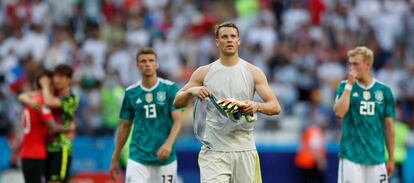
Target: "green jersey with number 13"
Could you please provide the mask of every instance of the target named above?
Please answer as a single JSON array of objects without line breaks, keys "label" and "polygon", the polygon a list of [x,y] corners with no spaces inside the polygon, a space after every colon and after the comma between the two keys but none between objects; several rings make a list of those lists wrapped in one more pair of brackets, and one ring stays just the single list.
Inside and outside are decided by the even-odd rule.
[{"label": "green jersey with number 13", "polygon": [[129,158],[145,165],[153,165],[157,166],[169,164],[176,159],[176,154],[174,146],[168,159],[164,161],[159,161],[156,154],[159,148],[164,144],[170,133],[172,126],[173,126],[172,111],[175,110],[173,102],[178,89],[177,85],[170,81],[159,78],[155,86],[151,88],[147,88],[143,87],[140,81],[137,83],[127,88],[125,94],[120,113],[120,118],[127,121],[133,122],[134,126],[132,130],[130,148]]},{"label": "green jersey with number 13", "polygon": [[[373,83],[367,87],[362,86],[357,82],[354,84],[350,93],[350,106],[348,111],[344,117],[342,123],[342,136],[340,144],[339,157],[341,158],[345,158],[356,163],[371,165],[380,164],[385,162],[385,136],[384,119],[390,117],[395,119],[395,105],[392,93],[389,87],[382,83],[374,79]],[[337,101],[343,92],[347,81],[342,81],[338,87],[336,93]]]}]

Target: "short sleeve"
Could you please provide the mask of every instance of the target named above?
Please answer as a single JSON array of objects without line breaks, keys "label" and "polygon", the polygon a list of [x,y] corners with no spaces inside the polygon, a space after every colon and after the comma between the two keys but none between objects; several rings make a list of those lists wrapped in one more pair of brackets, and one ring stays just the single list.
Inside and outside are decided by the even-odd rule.
[{"label": "short sleeve", "polygon": [[393,95],[390,89],[388,87],[385,93],[385,101],[386,99],[385,108],[385,113],[384,115],[386,118],[389,117],[395,118],[396,116],[395,107],[395,103]]},{"label": "short sleeve", "polygon": [[344,82],[341,82],[338,86],[336,90],[336,94],[335,101],[339,99],[341,96],[344,90],[344,88],[346,84],[346,82],[342,81]]},{"label": "short sleeve", "polygon": [[174,103],[175,97],[179,89],[176,83],[175,83],[173,84],[169,87],[168,95],[169,97],[169,102],[170,106],[169,106],[171,111],[177,110],[176,109],[174,105]]},{"label": "short sleeve", "polygon": [[132,122],[134,117],[133,109],[129,100],[128,94],[126,91],[124,97],[122,104],[120,114],[120,119],[125,120]]}]

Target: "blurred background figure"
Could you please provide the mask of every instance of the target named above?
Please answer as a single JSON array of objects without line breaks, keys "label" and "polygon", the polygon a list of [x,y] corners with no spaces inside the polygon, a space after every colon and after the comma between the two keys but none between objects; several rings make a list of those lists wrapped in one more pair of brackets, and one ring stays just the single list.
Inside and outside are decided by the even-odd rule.
[{"label": "blurred background figure", "polygon": [[402,115],[401,110],[400,103],[398,100],[397,103],[396,107],[397,113],[397,119],[395,122],[395,150],[394,154],[395,164],[395,175],[390,178],[390,183],[405,183],[403,174],[404,170],[404,165],[407,158],[407,151],[408,141],[407,141],[410,130],[407,124],[407,123],[404,122],[400,120]]},{"label": "blurred background figure", "polygon": [[301,170],[303,175],[302,182],[307,183],[325,183],[325,174],[324,172],[327,167],[324,137],[323,129],[317,124],[310,124],[304,131],[299,149],[296,155],[295,162],[296,166]]},{"label": "blurred background figure", "polygon": [[295,163],[296,167],[302,171],[301,174],[302,175],[301,182],[308,183],[325,183],[325,171],[327,167],[326,147],[326,143],[325,130],[328,124],[327,117],[325,110],[320,104],[320,91],[317,89],[313,89],[310,96],[311,100],[309,110],[303,119],[307,125],[303,130],[302,137],[301,135],[300,145],[295,157]]}]

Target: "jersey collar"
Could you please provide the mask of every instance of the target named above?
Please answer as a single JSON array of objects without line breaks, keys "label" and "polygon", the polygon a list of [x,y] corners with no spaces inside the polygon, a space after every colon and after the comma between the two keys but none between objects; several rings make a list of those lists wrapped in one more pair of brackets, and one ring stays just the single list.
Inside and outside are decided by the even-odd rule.
[{"label": "jersey collar", "polygon": [[358,80],[356,82],[358,86],[366,90],[368,90],[372,88],[377,81],[375,78],[374,78],[372,82],[369,86],[366,87],[359,83]]},{"label": "jersey collar", "polygon": [[158,86],[160,80],[161,79],[157,78],[157,82],[156,83],[153,87],[149,88],[147,88],[142,85],[142,81],[139,81],[139,83],[142,89],[143,90],[147,92],[151,92],[153,90]]}]

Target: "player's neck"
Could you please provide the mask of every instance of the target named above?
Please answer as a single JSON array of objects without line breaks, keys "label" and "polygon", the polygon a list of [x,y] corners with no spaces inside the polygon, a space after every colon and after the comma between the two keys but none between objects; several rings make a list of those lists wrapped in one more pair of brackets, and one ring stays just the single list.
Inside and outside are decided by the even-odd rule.
[{"label": "player's neck", "polygon": [[371,85],[372,84],[374,79],[373,79],[372,75],[368,75],[368,76],[362,78],[358,80],[358,83],[363,86],[367,87]]},{"label": "player's neck", "polygon": [[156,84],[158,79],[157,76],[158,75],[155,75],[151,76],[143,76],[142,79],[142,85],[146,88],[151,88]]},{"label": "player's neck", "polygon": [[67,87],[62,88],[62,89],[57,91],[57,94],[60,96],[67,95],[65,94],[69,93],[70,89],[68,85]]},{"label": "player's neck", "polygon": [[237,53],[231,56],[228,56],[221,54],[220,59],[221,64],[225,66],[233,66],[237,64],[239,60],[239,57]]}]

